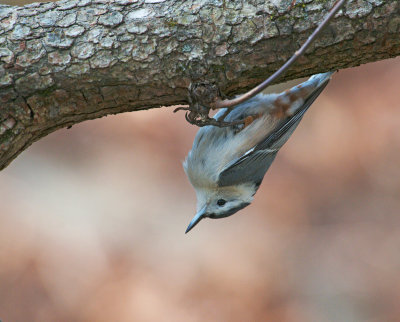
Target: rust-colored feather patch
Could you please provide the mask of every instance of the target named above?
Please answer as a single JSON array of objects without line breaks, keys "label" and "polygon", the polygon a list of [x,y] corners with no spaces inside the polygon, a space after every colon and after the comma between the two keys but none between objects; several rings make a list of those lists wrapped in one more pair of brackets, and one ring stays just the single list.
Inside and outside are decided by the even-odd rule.
[{"label": "rust-colored feather patch", "polygon": [[287,110],[290,108],[290,103],[286,102],[283,101],[282,97],[278,97],[274,103],[274,106],[271,112],[271,115],[276,118],[281,119],[285,117],[286,117]]},{"label": "rust-colored feather patch", "polygon": [[254,122],[254,120],[255,120],[261,117],[262,115],[262,113],[257,113],[259,114],[251,115],[247,116],[244,120],[244,126],[242,130]]}]

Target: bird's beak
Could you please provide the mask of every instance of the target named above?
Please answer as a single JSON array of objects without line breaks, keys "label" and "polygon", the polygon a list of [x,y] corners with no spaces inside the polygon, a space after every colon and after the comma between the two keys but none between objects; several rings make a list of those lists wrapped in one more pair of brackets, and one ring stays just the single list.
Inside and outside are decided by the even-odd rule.
[{"label": "bird's beak", "polygon": [[196,214],[188,226],[185,232],[185,234],[187,233],[199,223],[200,221],[201,220],[206,217],[206,206],[205,206]]}]

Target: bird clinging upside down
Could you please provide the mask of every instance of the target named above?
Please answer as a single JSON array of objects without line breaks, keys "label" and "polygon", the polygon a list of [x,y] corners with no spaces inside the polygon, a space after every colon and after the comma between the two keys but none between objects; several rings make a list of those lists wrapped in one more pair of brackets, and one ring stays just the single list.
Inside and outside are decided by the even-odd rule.
[{"label": "bird clinging upside down", "polygon": [[[200,128],[195,138],[192,148],[184,162],[184,169],[196,192],[197,198],[197,212],[185,232],[189,232],[202,218],[221,218],[229,216],[249,205],[252,201],[266,173],[276,156],[278,151],[288,139],[296,128],[307,110],[327,85],[333,73],[329,72],[312,76],[306,81],[279,94],[259,94],[245,102],[234,107],[226,117],[224,121],[235,123],[239,120],[243,120],[242,124],[238,124],[228,127],[218,127],[210,125]],[[226,109],[221,109],[213,118],[217,119],[225,113]]]}]

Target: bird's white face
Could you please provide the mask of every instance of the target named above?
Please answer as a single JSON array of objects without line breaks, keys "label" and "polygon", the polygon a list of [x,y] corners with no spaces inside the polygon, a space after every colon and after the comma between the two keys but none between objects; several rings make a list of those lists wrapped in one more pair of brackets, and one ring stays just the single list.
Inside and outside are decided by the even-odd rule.
[{"label": "bird's white face", "polygon": [[204,202],[203,200],[199,201],[199,210],[204,209],[206,217],[213,218],[221,218],[229,216],[234,214],[234,213],[250,204],[253,198],[246,195],[231,195],[223,192],[221,193],[213,193],[212,195],[208,195],[208,199]]},{"label": "bird's white face", "polygon": [[230,216],[249,205],[252,201],[255,193],[257,189],[256,185],[248,183],[249,184],[244,184],[233,187],[220,187],[212,189],[208,188],[196,188],[197,200],[197,213],[188,227],[187,232],[193,228],[201,219],[206,218],[218,219]]}]

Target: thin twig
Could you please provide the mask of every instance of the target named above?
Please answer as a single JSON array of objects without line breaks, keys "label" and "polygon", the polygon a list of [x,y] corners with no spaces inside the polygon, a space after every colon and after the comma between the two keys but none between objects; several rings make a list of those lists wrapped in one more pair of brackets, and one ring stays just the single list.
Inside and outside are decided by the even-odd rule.
[{"label": "thin twig", "polygon": [[[224,100],[215,102],[213,109],[230,108],[243,102],[258,94],[268,86],[288,69],[299,57],[303,55],[305,51],[315,39],[317,36],[344,4],[347,0],[338,0],[327,16],[325,18],[318,26],[315,30],[309,37],[299,50],[295,52],[291,58],[277,71],[266,80],[265,81],[246,93],[238,97],[231,100]],[[223,120],[221,117],[221,121]]]}]

